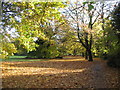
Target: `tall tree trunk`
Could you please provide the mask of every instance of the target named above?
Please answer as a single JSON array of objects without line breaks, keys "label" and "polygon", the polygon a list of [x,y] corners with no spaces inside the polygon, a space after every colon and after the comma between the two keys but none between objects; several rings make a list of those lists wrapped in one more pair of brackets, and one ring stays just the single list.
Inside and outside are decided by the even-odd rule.
[{"label": "tall tree trunk", "polygon": [[86,56],[85,55],[83,51],[82,53],[82,57]]},{"label": "tall tree trunk", "polygon": [[89,47],[88,40],[88,34],[89,33],[85,32],[85,44],[87,47],[86,48],[85,55],[85,59],[88,60],[88,52],[87,48]]},{"label": "tall tree trunk", "polygon": [[76,52],[76,50],[74,50],[73,53],[74,56],[77,55]]},{"label": "tall tree trunk", "polygon": [[93,61],[92,53],[91,49],[88,49],[88,61]]},{"label": "tall tree trunk", "polygon": [[88,52],[86,48],[85,55],[85,59],[88,60]]},{"label": "tall tree trunk", "polygon": [[[93,37],[92,39],[92,34],[90,34],[90,42],[88,52],[88,57],[89,57],[88,61],[93,61],[92,52],[91,50],[92,46],[92,41]],[[91,29],[92,31],[92,27],[91,25]]]},{"label": "tall tree trunk", "polygon": [[[92,33],[91,31],[90,36],[89,45],[87,51],[88,49],[88,61],[93,61],[92,53],[91,48],[92,48],[92,44],[93,36],[92,38]],[[89,25],[88,27],[92,30],[93,25],[92,21],[92,17],[90,13],[89,15],[90,20]]]}]

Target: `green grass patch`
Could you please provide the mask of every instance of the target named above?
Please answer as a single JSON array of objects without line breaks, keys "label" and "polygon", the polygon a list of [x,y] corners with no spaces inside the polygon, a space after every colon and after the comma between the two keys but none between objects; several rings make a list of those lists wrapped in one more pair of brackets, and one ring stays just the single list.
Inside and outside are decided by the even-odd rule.
[{"label": "green grass patch", "polygon": [[17,58],[16,59],[22,58],[26,58],[28,56],[10,56],[9,59]]},{"label": "green grass patch", "polygon": [[0,59],[0,61],[49,61],[46,59],[27,59],[26,56],[11,56],[7,59]]}]

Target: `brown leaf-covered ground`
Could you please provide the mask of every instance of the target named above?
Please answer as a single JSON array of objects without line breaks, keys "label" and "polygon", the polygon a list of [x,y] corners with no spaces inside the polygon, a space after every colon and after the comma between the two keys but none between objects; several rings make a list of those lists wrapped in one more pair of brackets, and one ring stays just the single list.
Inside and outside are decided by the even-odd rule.
[{"label": "brown leaf-covered ground", "polygon": [[66,57],[63,59],[51,59],[47,61],[34,61],[14,62],[16,61],[12,62],[5,61],[7,62],[2,62],[2,87],[5,88],[119,88],[119,70],[115,68],[108,67],[106,64],[106,61],[95,58],[93,62],[89,62],[81,57],[77,57],[79,56],[75,57]]}]

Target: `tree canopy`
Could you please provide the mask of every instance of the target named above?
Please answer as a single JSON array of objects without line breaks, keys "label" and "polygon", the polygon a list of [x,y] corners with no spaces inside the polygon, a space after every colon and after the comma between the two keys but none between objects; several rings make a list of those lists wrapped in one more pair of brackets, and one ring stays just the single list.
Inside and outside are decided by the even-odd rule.
[{"label": "tree canopy", "polygon": [[[80,1],[76,2],[2,2],[2,19],[0,28],[1,27],[2,28],[0,32],[1,34],[0,38],[1,37],[2,39],[0,43],[2,43],[2,47],[0,56],[5,58],[14,54],[23,54],[28,56],[28,58],[51,58],[62,57],[65,55],[79,55],[83,56],[89,61],[93,61],[93,57],[98,57],[111,60],[113,57],[114,59],[117,54],[117,60],[119,57],[119,43],[120,38],[119,31],[120,28],[119,23],[120,25],[119,10],[120,4],[116,3],[109,2],[103,1],[105,2],[85,1],[82,2]],[[114,61],[117,63],[115,60]]]}]

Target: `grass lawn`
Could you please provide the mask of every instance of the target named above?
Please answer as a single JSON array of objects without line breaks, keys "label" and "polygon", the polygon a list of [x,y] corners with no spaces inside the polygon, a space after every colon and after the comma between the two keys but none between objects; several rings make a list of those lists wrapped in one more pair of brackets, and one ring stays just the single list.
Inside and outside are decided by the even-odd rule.
[{"label": "grass lawn", "polygon": [[48,59],[26,59],[26,56],[11,56],[7,59],[2,59],[2,61],[46,61]]},{"label": "grass lawn", "polygon": [[9,58],[13,59],[14,58],[19,58],[17,59],[22,58],[26,58],[26,56],[10,56]]}]

